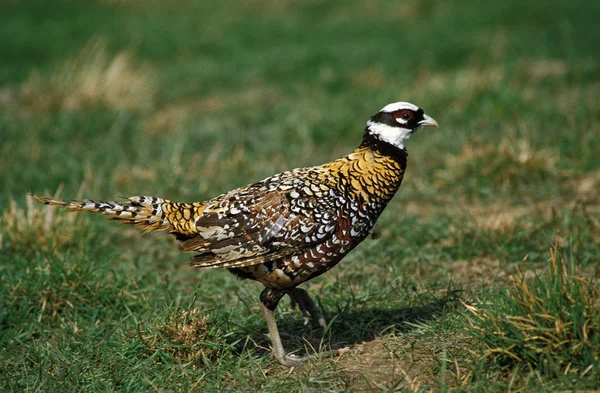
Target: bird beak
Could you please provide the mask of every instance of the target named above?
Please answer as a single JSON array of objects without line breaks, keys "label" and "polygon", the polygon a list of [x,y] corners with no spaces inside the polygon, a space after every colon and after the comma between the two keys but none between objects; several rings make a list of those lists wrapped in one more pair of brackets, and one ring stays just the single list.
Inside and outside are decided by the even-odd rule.
[{"label": "bird beak", "polygon": [[428,126],[439,127],[437,121],[431,117],[425,114],[423,116],[423,120],[418,123],[420,127],[421,126]]}]

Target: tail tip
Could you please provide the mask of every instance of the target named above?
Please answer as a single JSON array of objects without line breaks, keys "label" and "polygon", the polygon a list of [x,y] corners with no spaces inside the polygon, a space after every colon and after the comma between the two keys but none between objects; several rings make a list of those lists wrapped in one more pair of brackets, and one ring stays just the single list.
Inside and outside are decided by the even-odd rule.
[{"label": "tail tip", "polygon": [[66,206],[68,205],[64,201],[56,200],[43,196],[42,196],[32,193],[27,194],[30,196],[36,201],[42,204],[47,205],[55,205]]},{"label": "tail tip", "polygon": [[38,202],[47,205],[49,205],[51,200],[49,199],[51,198],[44,197],[33,193],[29,193],[28,195]]}]

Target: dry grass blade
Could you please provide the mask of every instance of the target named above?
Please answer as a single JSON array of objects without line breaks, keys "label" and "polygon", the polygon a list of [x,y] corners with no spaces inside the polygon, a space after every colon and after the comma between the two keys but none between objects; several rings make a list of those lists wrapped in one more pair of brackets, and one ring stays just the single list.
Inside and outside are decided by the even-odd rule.
[{"label": "dry grass blade", "polygon": [[503,369],[518,370],[525,363],[555,378],[568,373],[578,373],[583,369],[589,369],[588,373],[591,378],[598,377],[597,367],[600,357],[600,284],[597,280],[589,280],[579,275],[575,266],[559,247],[558,236],[549,253],[547,270],[544,275],[528,278],[521,267],[513,277],[513,287],[489,303],[483,303],[477,308],[465,305],[470,314],[469,323],[472,335],[483,343],[476,357],[479,362],[486,362],[498,365]]},{"label": "dry grass blade", "polygon": [[[50,207],[36,203],[31,195],[26,195],[26,208],[21,208],[14,198],[10,199],[9,206],[0,218],[0,249],[7,248],[18,249],[23,252],[31,253],[43,248],[54,247],[61,249],[74,245],[76,234],[82,229],[84,221],[82,215],[76,215]],[[54,199],[58,199],[62,189],[61,185],[54,194]]]},{"label": "dry grass blade", "polygon": [[146,332],[141,333],[142,340],[147,350],[154,352],[166,353],[171,357],[188,363],[192,363],[195,367],[200,367],[210,360],[214,359],[218,356],[219,350],[218,346],[211,342],[211,338],[214,337],[206,317],[201,310],[197,308],[187,310],[175,310],[173,314],[168,316],[167,321],[161,324],[156,324]]},{"label": "dry grass blade", "polygon": [[468,142],[463,144],[459,153],[447,156],[447,170],[442,172],[438,176],[438,186],[454,186],[458,184],[485,186],[496,188],[508,188],[528,184],[534,179],[546,179],[560,174],[557,169],[558,153],[547,148],[535,149],[527,139],[519,139],[515,138],[503,139],[497,143],[482,141]]},{"label": "dry grass blade", "polygon": [[46,111],[54,109],[73,110],[93,106],[103,106],[115,109],[141,109],[150,108],[153,104],[155,92],[153,73],[147,68],[134,65],[133,50],[123,50],[113,56],[108,52],[106,40],[94,39],[87,43],[77,56],[68,60],[48,76],[44,76],[37,72],[32,73],[21,89],[21,99],[33,110]]}]

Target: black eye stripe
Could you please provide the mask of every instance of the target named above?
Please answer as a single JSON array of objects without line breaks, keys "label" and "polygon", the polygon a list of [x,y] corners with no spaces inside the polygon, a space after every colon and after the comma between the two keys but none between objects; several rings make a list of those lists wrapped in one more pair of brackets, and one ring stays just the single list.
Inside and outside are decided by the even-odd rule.
[{"label": "black eye stripe", "polygon": [[[391,127],[399,127],[411,129],[415,129],[419,127],[419,121],[423,120],[423,116],[424,112],[420,108],[416,111],[409,108],[404,108],[391,112],[387,112],[381,111],[377,113],[371,117],[370,121],[374,123],[384,124]],[[403,113],[408,113],[410,117],[409,119],[403,119],[402,116]]]}]

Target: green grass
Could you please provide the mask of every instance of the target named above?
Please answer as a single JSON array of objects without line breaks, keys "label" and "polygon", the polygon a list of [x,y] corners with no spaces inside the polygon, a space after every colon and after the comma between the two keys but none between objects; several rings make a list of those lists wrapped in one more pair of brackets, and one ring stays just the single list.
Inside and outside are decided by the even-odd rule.
[{"label": "green grass", "polygon": [[563,255],[556,244],[549,254],[549,268],[544,274],[527,279],[522,271],[518,270],[511,288],[499,290],[496,297],[484,302],[479,306],[466,306],[472,314],[467,321],[471,324],[471,334],[478,344],[479,358],[471,378],[474,382],[486,383],[491,379],[505,380],[505,374],[511,374],[507,384],[509,389],[519,380],[526,385],[535,385],[533,371],[548,378],[555,387],[569,388],[574,382],[581,383],[580,388],[596,388],[600,375],[598,368],[600,356],[600,317],[599,313],[600,291],[597,283],[583,278],[569,255]]},{"label": "green grass", "polygon": [[[408,391],[513,391],[600,390],[599,359],[600,162],[596,157],[600,131],[600,8],[588,1],[520,2],[350,0],[346,2],[199,1],[27,1],[5,1],[0,7],[0,391],[267,391],[271,392]],[[238,281],[226,271],[193,271],[170,237],[159,234],[140,235],[136,230],[89,217],[51,210],[26,199],[28,192],[111,199],[131,195],[154,195],[182,201],[203,200],[286,169],[323,163],[351,151],[360,141],[364,121],[386,104],[399,100],[417,103],[440,123],[440,130],[423,130],[409,142],[409,165],[402,189],[380,218],[381,239],[364,242],[335,269],[304,286],[318,299],[332,326],[326,334],[302,325],[300,312],[283,301],[277,315],[285,347],[309,352],[324,351],[305,366],[289,371],[270,359],[266,327],[258,306],[259,283]],[[341,354],[328,356],[328,349],[341,349]]]}]

